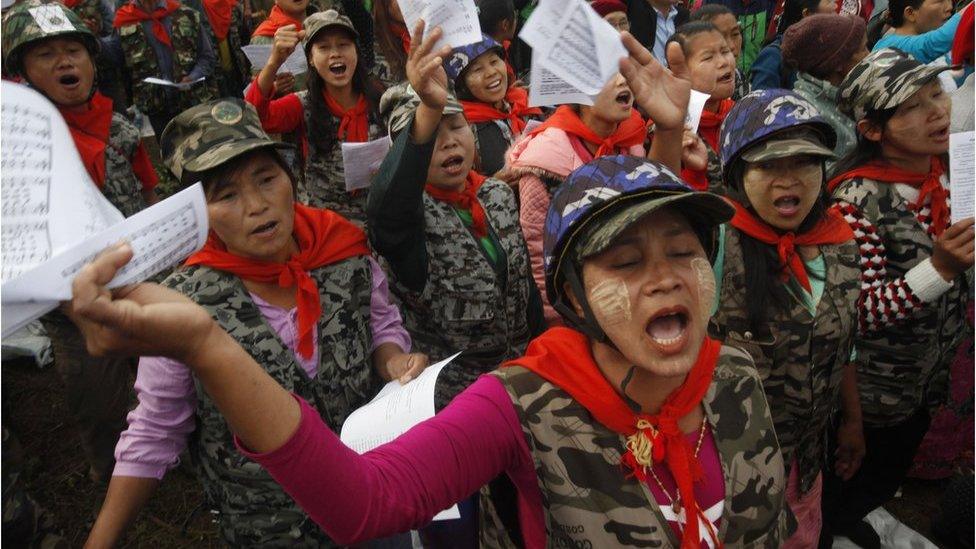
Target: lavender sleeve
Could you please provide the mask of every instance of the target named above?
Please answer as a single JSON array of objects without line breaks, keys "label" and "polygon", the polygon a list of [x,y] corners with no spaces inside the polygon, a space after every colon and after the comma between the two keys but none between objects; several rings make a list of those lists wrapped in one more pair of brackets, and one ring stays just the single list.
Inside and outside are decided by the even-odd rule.
[{"label": "lavender sleeve", "polygon": [[507,473],[517,488],[520,522],[527,547],[544,547],[546,538],[541,500],[532,459],[517,416],[505,389],[497,378],[486,374],[461,394],[438,415],[416,426],[392,442],[361,455],[346,447],[307,403],[298,398],[303,411],[298,429],[282,447],[265,454],[250,453],[237,441],[238,447],[245,455],[265,468],[333,540],[345,545],[422,527],[438,512],[467,497],[501,473]]},{"label": "lavender sleeve", "polygon": [[372,288],[371,297],[371,315],[372,351],[384,343],[394,343],[405,353],[410,353],[412,343],[409,335],[403,327],[400,312],[396,305],[391,302],[387,279],[383,270],[371,255],[368,259],[371,271]]},{"label": "lavender sleeve", "polygon": [[142,357],[139,362],[135,387],[139,403],[128,415],[128,427],[121,435],[115,451],[116,463],[113,476],[124,476],[161,479],[167,471],[178,464],[180,455],[186,447],[188,437],[195,428],[196,395],[192,375],[188,367],[176,361],[160,357]]}]

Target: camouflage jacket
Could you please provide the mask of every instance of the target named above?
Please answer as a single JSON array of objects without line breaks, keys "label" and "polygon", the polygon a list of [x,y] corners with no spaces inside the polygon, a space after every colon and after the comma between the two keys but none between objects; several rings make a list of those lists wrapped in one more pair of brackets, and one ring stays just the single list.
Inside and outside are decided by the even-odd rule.
[{"label": "camouflage jacket", "polygon": [[106,197],[125,217],[129,217],[145,208],[146,204],[142,194],[142,182],[136,177],[131,163],[131,159],[141,141],[138,129],[122,115],[117,112],[113,114],[108,145],[105,150],[105,179],[101,191]]},{"label": "camouflage jacket", "polygon": [[[798,72],[793,91],[816,107],[819,112],[835,131],[837,136],[837,142],[833,150],[837,159],[842,158],[857,145],[857,135],[855,129],[855,122],[849,117],[840,112],[837,101],[838,88],[826,81],[817,79],[806,73]],[[828,169],[832,164],[828,162]]]},{"label": "camouflage jacket", "polygon": [[[881,329],[860,333],[855,340],[858,385],[864,423],[873,426],[887,426],[903,422],[922,406],[928,405],[933,410],[947,398],[949,367],[962,336],[971,329],[966,323],[965,306],[972,297],[970,274],[957,277],[952,287],[936,301],[925,304],[915,312],[910,321],[890,324]],[[884,245],[886,253],[885,265],[889,278],[901,278],[913,267],[932,255],[933,242],[907,201],[893,185],[858,177],[843,182],[833,191],[833,198],[852,204],[872,223]]]},{"label": "camouflage jacket", "polygon": [[[371,340],[370,317],[371,283],[370,267],[365,257],[354,257],[310,272],[319,289],[323,312],[317,326],[319,361],[317,376],[311,380],[288,348],[264,319],[239,278],[207,267],[190,267],[177,270],[163,283],[186,295],[205,308],[224,329],[283,387],[307,400],[319,413],[332,430],[338,432],[349,413],[369,401],[382,384],[371,365]],[[225,541],[233,547],[327,547],[335,545],[259,465],[242,456],[236,449],[225,419],[196,379],[196,431],[191,438],[190,454]]]},{"label": "camouflage jacket", "polygon": [[[308,157],[305,162],[304,177],[298,191],[299,201],[313,207],[330,209],[348,219],[366,224],[365,208],[369,189],[362,189],[350,192],[346,191],[344,170],[342,160],[341,143],[336,141],[331,151],[327,155],[314,154],[308,132],[312,128],[316,127],[317,122],[311,119],[311,110],[308,103],[308,90],[296,94],[302,103],[305,119],[304,124],[308,146]],[[386,134],[385,128],[374,112],[369,114],[368,139],[373,140]],[[330,113],[334,129],[339,127],[340,119]]]},{"label": "camouflage jacket", "polygon": [[381,51],[379,45],[374,43],[374,63],[369,72],[378,79],[384,88],[389,88],[402,81],[405,80],[405,74],[399,74],[394,71],[393,68]]},{"label": "camouflage jacket", "polygon": [[[132,88],[132,100],[142,113],[149,115],[170,111],[181,111],[192,106],[214,99],[216,95],[216,87],[211,78],[186,90],[168,95],[165,87],[142,82],[146,77],[162,77],[158,61],[141,23],[134,23],[117,29]],[[190,73],[197,62],[197,47],[199,34],[203,29],[200,12],[185,6],[181,6],[170,15],[171,25],[170,37],[173,47],[173,81],[178,81]],[[172,104],[174,97],[177,104]]]},{"label": "camouflage jacket", "polygon": [[[75,6],[70,8],[75,13],[85,22],[92,21],[95,25],[93,31],[97,36],[101,36],[105,27],[104,14],[101,4],[101,0],[81,0]],[[111,28],[111,21],[108,21],[108,27]]]},{"label": "camouflage jacket", "polygon": [[458,351],[465,351],[453,364],[442,371],[438,379],[434,406],[439,410],[482,374],[494,370],[501,362],[523,355],[529,339],[527,316],[530,278],[527,248],[518,223],[518,211],[513,193],[507,185],[498,180],[487,179],[478,190],[478,199],[484,207],[490,230],[500,245],[497,265],[504,266],[504,272],[496,271],[483,249],[450,205],[423,195],[425,232],[428,268],[427,282],[421,292],[413,291],[397,280],[395,273],[391,273],[391,288],[400,301],[404,324],[413,341],[414,351],[426,353],[433,359],[444,358]]},{"label": "camouflage jacket", "polygon": [[802,303],[793,298],[788,310],[770,306],[763,333],[751,328],[748,318],[744,263],[738,230],[728,226],[725,233],[725,250],[718,311],[713,316],[710,327],[713,336],[750,354],[761,377],[785,463],[790,466],[796,458],[802,493],[808,491],[825,462],[825,439],[831,416],[839,404],[839,389],[844,367],[849,361],[857,327],[856,301],[860,291],[860,272],[857,247],[853,240],[841,245],[820,246],[826,269],[824,291],[813,317]]},{"label": "camouflage jacket", "polygon": [[[625,438],[595,421],[588,411],[564,391],[522,367],[505,367],[495,372],[510,395],[535,464],[544,510],[549,547],[679,547],[679,543],[647,485],[628,477],[619,460],[625,448]],[[779,547],[796,525],[786,505],[784,466],[760,380],[746,353],[723,345],[711,385],[702,402],[719,452],[725,484],[725,497],[719,535],[726,547]],[[490,528],[483,535],[483,547],[492,544]]]},{"label": "camouflage jacket", "polygon": [[[251,81],[251,64],[241,48],[246,44],[242,41],[242,37],[246,38],[246,29],[244,23],[243,5],[238,3],[233,6],[231,13],[231,20],[226,38],[232,67],[229,71],[224,68],[220,46],[221,42],[214,33],[211,26],[207,23],[206,28],[215,51],[216,62],[212,78],[215,82],[219,97],[241,97],[245,86]],[[202,20],[206,21],[205,16]]]}]

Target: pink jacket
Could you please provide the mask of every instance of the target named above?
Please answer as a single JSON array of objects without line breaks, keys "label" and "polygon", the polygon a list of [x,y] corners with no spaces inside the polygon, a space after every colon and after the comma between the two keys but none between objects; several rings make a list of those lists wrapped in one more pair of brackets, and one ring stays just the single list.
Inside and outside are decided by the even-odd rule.
[{"label": "pink jacket", "polygon": [[[570,173],[587,162],[576,151],[567,132],[551,126],[541,133],[517,140],[506,153],[506,165],[519,177],[518,184],[520,207],[520,224],[528,247],[533,277],[542,295],[546,321],[550,327],[563,325],[561,318],[550,305],[546,296],[543,251],[544,224],[550,201],[550,193],[543,178],[561,183]],[[641,144],[619,152],[644,158],[645,151]]]}]

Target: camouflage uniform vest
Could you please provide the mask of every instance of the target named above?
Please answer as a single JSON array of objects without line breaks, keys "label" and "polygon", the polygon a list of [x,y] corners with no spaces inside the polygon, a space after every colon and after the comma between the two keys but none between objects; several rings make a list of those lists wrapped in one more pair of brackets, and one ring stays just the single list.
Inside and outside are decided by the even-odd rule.
[{"label": "camouflage uniform vest", "polygon": [[105,150],[105,179],[101,191],[106,197],[125,217],[129,217],[145,208],[146,204],[142,194],[142,182],[136,177],[130,160],[140,143],[140,135],[138,129],[122,115],[117,112],[113,114],[108,145]]},{"label": "camouflage uniform vest", "polygon": [[[189,90],[167,95],[165,87],[144,83],[143,79],[147,77],[162,77],[158,61],[140,22],[118,28],[121,46],[132,85],[132,99],[136,106],[146,115],[170,111],[181,111],[192,106],[212,100],[215,96],[216,90],[211,78],[194,86]],[[198,36],[203,28],[200,13],[189,7],[182,6],[170,15],[171,26],[170,37],[173,47],[173,80],[178,81],[190,73],[198,59],[197,49]],[[175,97],[175,105],[170,96]]]},{"label": "camouflage uniform vest", "polygon": [[378,79],[384,88],[389,88],[405,79],[405,75],[396,74],[390,63],[383,54],[378,44],[374,42],[374,62],[369,72]]},{"label": "camouflage uniform vest", "polygon": [[[510,395],[535,465],[544,508],[549,547],[679,547],[679,542],[647,485],[628,477],[619,460],[625,448],[625,438],[597,422],[587,410],[564,391],[530,371],[518,366],[502,368],[495,372]],[[725,499],[719,534],[726,547],[778,547],[796,524],[786,507],[784,466],[760,380],[745,352],[723,345],[711,385],[702,402],[718,448],[725,484]],[[493,543],[489,538],[483,538],[483,546]]]},{"label": "camouflage uniform vest", "polygon": [[[966,324],[965,307],[971,296],[972,268],[967,273],[956,278],[952,287],[935,302],[926,304],[908,320],[867,334],[859,334],[855,341],[858,385],[864,423],[873,426],[887,426],[903,422],[921,407],[927,405],[933,410],[947,398],[949,366],[964,332],[971,330]],[[857,207],[873,224],[886,248],[886,268],[890,278],[903,277],[907,271],[932,254],[932,241],[910,206],[893,185],[864,178],[855,178],[842,183],[833,193],[834,199],[846,201]]]},{"label": "camouflage uniform vest", "polygon": [[70,9],[81,18],[84,22],[94,21],[94,34],[99,35],[103,26],[103,12],[100,4],[100,0],[82,0]]},{"label": "camouflage uniform vest", "polygon": [[[309,135],[310,129],[316,127],[317,123],[311,119],[311,110],[309,106],[308,90],[297,93],[304,111],[305,138],[308,145],[308,157],[305,162],[303,183],[298,190],[299,201],[313,207],[330,209],[348,219],[366,224],[365,208],[369,189],[361,189],[351,192],[346,191],[341,149],[341,144],[337,141],[330,152],[324,155],[314,153]],[[385,134],[384,128],[373,112],[368,116],[368,139],[373,140]],[[338,129],[340,120],[329,112],[334,128]]]},{"label": "camouflage uniform vest", "polygon": [[836,411],[843,368],[849,361],[857,327],[856,303],[860,290],[859,250],[853,240],[841,245],[820,246],[826,268],[824,291],[813,318],[804,305],[792,298],[789,311],[774,306],[768,309],[767,333],[754,333],[748,320],[744,262],[738,229],[728,227],[726,231],[724,266],[718,310],[712,319],[710,327],[713,336],[750,354],[762,379],[786,465],[797,459],[801,491],[806,492],[820,471],[826,457],[825,439],[832,413]]},{"label": "camouflage uniform vest", "polygon": [[[226,38],[231,60],[232,67],[231,71],[225,71],[221,63],[220,43],[209,24],[205,25],[216,57],[213,78],[220,97],[238,97],[242,95],[245,85],[251,81],[251,64],[241,48],[245,45],[241,40],[241,36],[245,29],[242,4],[236,4],[231,10],[231,20]],[[200,20],[206,21],[205,17]]]},{"label": "camouflage uniform vest", "polygon": [[[307,400],[319,413],[332,430],[338,432],[349,413],[367,402],[377,391],[381,382],[371,366],[371,339],[370,316],[371,282],[370,267],[365,257],[355,257],[310,272],[319,289],[323,311],[318,327],[319,366],[316,378],[310,379],[287,347],[265,320],[239,278],[205,267],[186,267],[172,274],[164,283],[191,298],[205,308],[236,341],[283,387]],[[211,507],[215,512],[222,536],[230,546],[271,547],[326,547],[335,545],[259,465],[242,456],[236,449],[224,418],[197,380],[197,428],[190,443],[190,453]]]},{"label": "camouflage uniform vest", "polygon": [[506,266],[503,273],[496,272],[483,249],[450,205],[435,200],[424,194],[426,248],[428,267],[427,283],[420,294],[408,289],[391,272],[391,287],[400,301],[404,325],[412,337],[414,351],[428,354],[432,360],[439,360],[459,351],[465,351],[453,364],[442,371],[438,379],[434,406],[439,410],[482,374],[493,370],[502,362],[522,355],[530,337],[526,316],[530,281],[527,248],[520,229],[514,195],[507,185],[497,180],[487,179],[478,191],[478,198],[485,210],[489,225],[499,244],[499,264]]}]

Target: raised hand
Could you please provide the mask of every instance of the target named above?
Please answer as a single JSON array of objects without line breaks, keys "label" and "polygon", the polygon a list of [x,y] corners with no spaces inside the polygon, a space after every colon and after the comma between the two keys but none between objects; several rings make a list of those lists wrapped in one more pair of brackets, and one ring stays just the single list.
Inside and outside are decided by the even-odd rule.
[{"label": "raised hand", "polygon": [[424,105],[431,109],[441,111],[447,103],[449,85],[447,75],[443,67],[443,60],[452,53],[450,46],[445,45],[436,51],[432,51],[434,46],[443,34],[439,27],[435,28],[424,39],[425,22],[421,19],[414,29],[406,64],[406,71],[407,79],[411,86],[416,92]]},{"label": "raised hand", "polygon": [[690,95],[691,83],[687,76],[688,72],[680,45],[676,43],[669,44],[667,56],[670,69],[663,66],[655,59],[649,50],[643,46],[628,32],[622,32],[621,39],[630,56],[621,60],[620,69],[634,94],[635,101],[648,115],[655,122],[656,130],[679,130],[683,128]]},{"label": "raised hand", "polygon": [[285,61],[294,51],[304,37],[306,32],[305,30],[297,31],[295,25],[287,25],[277,29],[274,36],[272,50],[268,60],[268,65],[272,65],[276,69],[282,65]]},{"label": "raised hand", "polygon": [[934,243],[931,261],[932,265],[946,281],[950,281],[961,273],[973,266],[974,262],[974,222],[974,218],[968,218],[957,222],[948,227]]},{"label": "raised hand", "polygon": [[693,132],[688,128],[684,128],[682,139],[682,168],[687,168],[693,170],[703,170],[707,168],[708,160],[708,153],[707,146],[698,134]]}]

